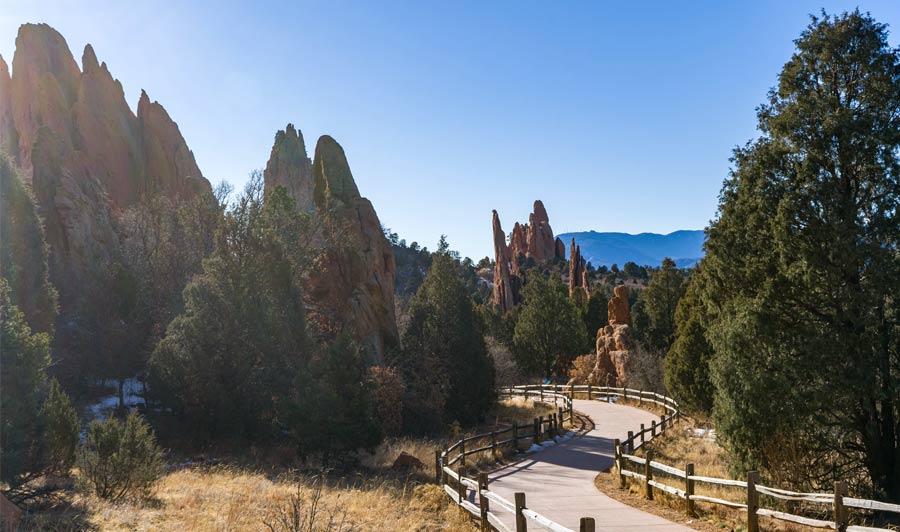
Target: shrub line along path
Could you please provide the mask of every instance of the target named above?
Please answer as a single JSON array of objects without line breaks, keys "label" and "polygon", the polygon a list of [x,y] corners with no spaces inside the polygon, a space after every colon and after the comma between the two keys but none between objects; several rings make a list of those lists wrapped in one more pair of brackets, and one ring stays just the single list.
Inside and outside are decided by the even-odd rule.
[{"label": "shrub line along path", "polygon": [[[522,459],[491,472],[489,476],[489,489],[510,501],[514,500],[514,492],[525,492],[527,507],[568,528],[578,531],[580,517],[594,517],[597,531],[629,531],[633,530],[676,531],[692,531],[693,529],[626,505],[607,496],[595,487],[594,480],[598,473],[609,469],[614,464],[614,439],[626,440],[628,431],[658,419],[654,413],[642,409],[595,400],[576,400],[573,404],[575,410],[591,418],[594,427],[581,435],[558,443],[543,450],[525,455]],[[503,511],[502,521],[515,531],[515,517]],[[529,530],[541,528],[529,523]]]}]

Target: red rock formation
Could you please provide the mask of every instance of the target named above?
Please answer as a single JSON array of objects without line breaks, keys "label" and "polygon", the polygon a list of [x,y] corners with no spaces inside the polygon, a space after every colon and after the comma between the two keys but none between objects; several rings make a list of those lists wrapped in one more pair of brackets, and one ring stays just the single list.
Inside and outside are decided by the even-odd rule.
[{"label": "red rock formation", "polygon": [[565,244],[558,236],[555,240],[555,258],[562,259],[560,260],[565,260],[566,256],[565,249]]},{"label": "red rock formation", "polygon": [[634,348],[629,325],[608,325],[598,330],[596,342],[596,351],[597,359],[592,378],[601,385],[612,386],[627,386],[629,377],[632,372],[633,359],[632,354]]},{"label": "red rock formation", "polygon": [[[520,302],[519,295],[520,288],[524,283],[525,273],[519,263],[522,258],[530,259],[537,264],[543,264],[555,258],[565,258],[565,249],[560,239],[554,238],[546,210],[541,200],[535,200],[534,209],[529,218],[529,224],[515,223],[508,244],[499,222],[497,212],[493,210],[493,230],[495,254],[494,281],[494,291],[493,304],[505,312]],[[504,269],[509,273],[504,278]]]},{"label": "red rock formation", "polygon": [[294,124],[288,124],[286,128],[277,132],[274,143],[264,174],[265,189],[267,194],[277,186],[282,186],[286,188],[288,195],[294,199],[299,209],[311,213],[315,210],[313,199],[312,163],[308,157],[302,133],[295,129]]},{"label": "red rock formation", "polygon": [[315,214],[326,227],[341,232],[341,242],[336,243],[329,239],[323,239],[323,248],[311,275],[311,285],[314,297],[335,315],[340,326],[349,328],[353,337],[368,349],[372,363],[383,364],[386,349],[399,342],[394,305],[394,284],[395,264],[391,244],[384,236],[379,219],[370,201],[360,196],[341,145],[329,136],[322,136],[317,142],[312,170]]},{"label": "red rock formation", "polygon": [[511,264],[510,265],[512,273],[516,275],[521,275],[519,263],[520,256],[524,259],[528,254],[526,231],[528,226],[523,226],[516,222],[511,233],[509,247],[509,252]]},{"label": "red rock formation", "polygon": [[91,46],[86,46],[83,55],[83,73],[78,67],[63,37],[46,24],[26,24],[19,28],[11,78],[7,76],[5,62],[0,69],[0,146],[8,151],[21,169],[24,180],[31,185],[45,226],[45,234],[50,250],[50,276],[60,293],[61,316],[65,315],[81,292],[86,271],[115,253],[119,244],[116,229],[119,214],[151,192],[179,196],[210,189],[177,127],[161,107],[142,95],[136,116],[126,103],[121,84],[111,76],[105,64],[100,64]]},{"label": "red rock formation", "polygon": [[546,210],[543,204],[539,199],[534,202],[533,212],[530,216],[526,234],[527,250],[527,255],[533,258],[538,262],[543,262],[555,258],[556,252],[555,241]]},{"label": "red rock formation", "polygon": [[161,105],[155,101],[151,103],[146,93],[142,91],[137,116],[140,125],[144,162],[143,166],[149,192],[156,192],[168,195],[188,196],[202,190],[210,190],[210,186],[197,167],[193,154],[189,149],[176,124]]},{"label": "red rock formation", "polygon": [[514,302],[510,266],[510,250],[506,243],[506,236],[501,226],[497,211],[493,209],[493,237],[495,253],[493,299],[494,305],[498,307],[501,312],[505,312],[513,308]]},{"label": "red rock formation", "polygon": [[630,325],[630,314],[628,298],[629,293],[628,288],[624,285],[619,285],[614,288],[614,297],[608,302],[608,323],[611,325]]},{"label": "red rock formation", "polygon": [[11,110],[11,80],[8,65],[0,54],[0,151],[10,154],[17,153],[18,149],[13,118]]},{"label": "red rock formation", "polygon": [[569,276],[569,294],[571,298],[575,293],[577,288],[581,287],[585,293],[586,296],[590,296],[589,282],[588,282],[586,262],[580,253],[580,246],[575,245],[575,240],[573,237],[570,247]]}]

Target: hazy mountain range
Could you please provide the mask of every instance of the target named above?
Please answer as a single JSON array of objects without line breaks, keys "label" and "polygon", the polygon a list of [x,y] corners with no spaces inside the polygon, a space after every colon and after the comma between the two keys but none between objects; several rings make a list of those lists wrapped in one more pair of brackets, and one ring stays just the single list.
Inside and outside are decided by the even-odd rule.
[{"label": "hazy mountain range", "polygon": [[610,266],[615,263],[620,267],[630,260],[640,265],[659,266],[665,257],[670,257],[681,267],[692,266],[703,257],[704,230],[680,230],[667,234],[643,233],[634,235],[625,233],[592,231],[565,233],[558,235],[567,246],[573,237],[581,249],[582,256],[595,267],[602,265]]}]

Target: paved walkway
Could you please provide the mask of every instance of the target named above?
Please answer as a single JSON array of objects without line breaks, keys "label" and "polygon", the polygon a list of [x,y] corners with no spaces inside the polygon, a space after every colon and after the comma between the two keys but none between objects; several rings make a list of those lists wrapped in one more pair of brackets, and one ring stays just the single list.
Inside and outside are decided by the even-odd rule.
[{"label": "paved walkway", "polygon": [[[580,517],[594,517],[597,531],[630,531],[634,530],[673,531],[691,531],[692,529],[628,506],[611,498],[597,490],[593,480],[599,472],[612,466],[614,462],[614,438],[624,440],[629,430],[639,430],[641,422],[649,426],[651,421],[659,418],[652,413],[638,408],[597,401],[575,400],[574,409],[587,415],[593,420],[595,428],[581,436],[528,455],[522,459],[491,473],[489,488],[508,500],[513,501],[515,492],[525,492],[527,507],[570,529],[578,530]],[[506,524],[515,530],[514,517],[507,512],[497,512]],[[529,530],[543,530],[538,526],[529,522]]]}]

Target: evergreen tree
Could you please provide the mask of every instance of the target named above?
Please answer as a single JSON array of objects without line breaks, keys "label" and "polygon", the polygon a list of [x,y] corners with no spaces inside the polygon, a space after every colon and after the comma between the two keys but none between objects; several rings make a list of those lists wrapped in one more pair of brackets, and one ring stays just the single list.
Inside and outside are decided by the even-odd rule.
[{"label": "evergreen tree", "polygon": [[758,112],[761,138],[735,151],[733,172],[722,189],[717,220],[709,228],[704,277],[716,314],[706,334],[713,348],[712,379],[717,388],[714,410],[718,431],[739,465],[762,468],[774,477],[789,469],[796,485],[823,488],[833,479],[855,477],[848,472],[866,470],[876,496],[900,501],[900,298],[900,125],[900,52],[888,46],[886,26],[857,11],[837,16],[815,17],[796,42],[797,50],[783,68],[778,83]]},{"label": "evergreen tree", "polygon": [[55,472],[66,473],[74,463],[81,427],[79,416],[71,404],[68,395],[63,392],[57,380],[51,379],[48,393],[41,409],[40,415],[44,463],[49,471]]},{"label": "evergreen tree", "polygon": [[665,358],[665,384],[668,391],[679,403],[684,410],[692,413],[709,414],[712,410],[714,390],[710,377],[710,361],[712,357],[712,349],[705,337],[708,320],[704,303],[703,282],[699,266],[692,274],[683,297],[679,299],[675,315],[675,339]]},{"label": "evergreen tree", "polygon": [[513,341],[515,354],[519,364],[525,371],[547,377],[552,376],[564,376],[574,358],[581,353],[588,341],[584,323],[577,308],[568,296],[567,289],[557,275],[548,281],[540,271],[533,271],[528,273],[528,279],[523,291],[523,306],[516,323]]},{"label": "evergreen tree", "polygon": [[455,262],[447,251],[446,243],[443,239],[438,251],[433,255],[431,267],[409,306],[410,323],[403,336],[403,350],[396,365],[402,369],[408,390],[408,405],[404,420],[408,427],[415,429],[435,429],[454,421],[466,424],[475,422],[482,417],[495,400],[494,379],[494,368],[488,356],[479,317],[462,281]]},{"label": "evergreen tree", "polygon": [[310,355],[305,326],[305,308],[294,265],[277,234],[268,223],[263,201],[261,179],[252,179],[245,192],[228,212],[217,236],[216,250],[184,291],[185,311],[173,320],[150,360],[152,390],[164,404],[187,416],[211,434],[260,437],[267,433],[276,417],[280,399],[288,397],[299,372],[308,366]]},{"label": "evergreen tree", "polygon": [[42,386],[46,378],[45,372],[50,363],[50,338],[47,333],[33,332],[26,321],[24,314],[11,302],[9,286],[5,278],[0,278],[0,348],[0,402],[2,406],[0,413],[0,441],[2,448],[0,455],[0,479],[14,487],[23,482],[22,476],[39,468],[39,412]]},{"label": "evergreen tree", "polygon": [[23,184],[13,164],[6,155],[0,153],[0,274],[7,282],[10,300],[24,315],[26,322],[33,331],[52,334],[57,312],[57,292],[48,279],[48,251],[41,222],[38,216],[34,200],[28,189]]},{"label": "evergreen tree", "polygon": [[660,268],[654,271],[646,288],[639,291],[637,303],[635,304],[633,320],[636,338],[649,350],[663,353],[668,350],[674,341],[675,327],[675,313],[678,302],[685,290],[685,275],[670,258],[665,258]]}]

